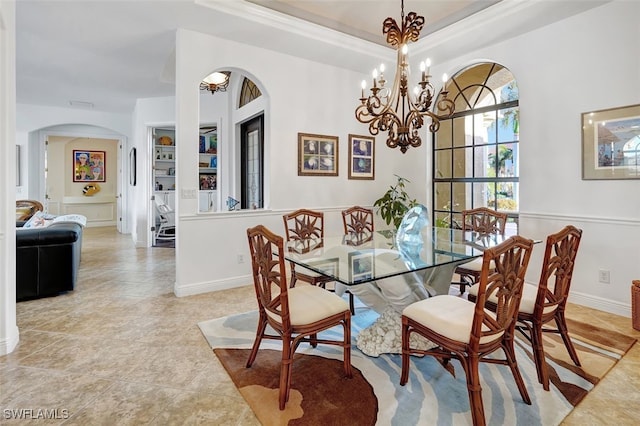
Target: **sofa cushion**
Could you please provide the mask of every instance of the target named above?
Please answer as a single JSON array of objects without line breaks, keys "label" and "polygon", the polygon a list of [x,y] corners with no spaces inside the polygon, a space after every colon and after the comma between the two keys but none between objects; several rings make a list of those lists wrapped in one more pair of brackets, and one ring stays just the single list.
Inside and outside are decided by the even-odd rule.
[{"label": "sofa cushion", "polygon": [[54,220],[56,216],[51,214],[43,213],[45,212],[38,211],[24,224],[23,228],[39,228],[48,226]]}]

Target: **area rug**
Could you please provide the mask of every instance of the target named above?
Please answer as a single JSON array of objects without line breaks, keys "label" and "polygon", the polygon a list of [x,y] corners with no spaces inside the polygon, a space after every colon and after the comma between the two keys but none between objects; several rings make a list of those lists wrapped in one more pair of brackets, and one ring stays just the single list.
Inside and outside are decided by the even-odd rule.
[{"label": "area rug", "polygon": [[[456,371],[455,377],[450,374],[432,357],[412,357],[409,383],[400,387],[401,356],[396,354],[384,354],[378,357],[369,357],[358,350],[355,344],[357,333],[376,319],[378,315],[366,308],[358,308],[352,319],[352,326],[354,379],[344,378],[341,364],[342,350],[322,344],[315,348],[303,344],[298,348],[293,365],[291,396],[284,411],[278,410],[278,385],[281,342],[264,340],[253,366],[247,370],[245,366],[255,335],[258,315],[256,311],[206,321],[199,324],[201,331],[238,389],[263,425],[472,425],[464,372],[458,361],[452,361]],[[553,335],[544,337],[552,389],[547,392],[539,385],[529,343],[518,339],[516,350],[518,363],[532,401],[532,406],[523,402],[508,367],[484,363],[479,366],[487,424],[514,425],[557,425],[634,344],[635,340],[627,336],[571,320],[568,326],[582,365],[578,367],[573,365],[561,340]],[[324,332],[333,335],[340,335],[340,328]]]}]

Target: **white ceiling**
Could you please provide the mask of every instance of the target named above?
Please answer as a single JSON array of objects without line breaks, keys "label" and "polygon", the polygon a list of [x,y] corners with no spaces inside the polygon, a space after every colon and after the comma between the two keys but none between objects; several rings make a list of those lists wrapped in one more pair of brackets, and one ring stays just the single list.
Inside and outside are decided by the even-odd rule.
[{"label": "white ceiling", "polygon": [[[111,112],[130,113],[137,98],[169,96],[174,94],[175,30],[183,28],[341,66],[366,73],[380,58],[391,57],[392,51],[383,46],[382,22],[388,15],[400,21],[400,0],[250,0],[16,0],[16,71],[18,103],[66,107],[73,101],[93,104],[93,109]],[[599,4],[602,0],[502,0],[406,0],[405,15],[413,10],[427,19],[422,35],[437,40],[427,46],[438,48],[437,33],[479,16],[486,20],[493,9],[507,10],[512,16],[492,37],[510,37]],[[466,46],[480,43],[481,38],[492,41],[491,37],[475,35],[470,37],[466,31],[460,30],[461,36],[467,34]],[[524,16],[520,13],[525,6],[528,13]]]}]

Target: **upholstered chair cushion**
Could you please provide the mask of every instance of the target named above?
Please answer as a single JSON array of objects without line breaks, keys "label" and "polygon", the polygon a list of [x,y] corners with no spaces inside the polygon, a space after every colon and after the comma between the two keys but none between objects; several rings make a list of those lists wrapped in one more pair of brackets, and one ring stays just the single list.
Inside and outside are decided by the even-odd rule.
[{"label": "upholstered chair cushion", "polygon": [[[288,290],[289,307],[291,324],[294,326],[307,325],[345,311],[349,311],[349,304],[344,300],[338,296],[319,287],[310,285],[301,285]],[[273,319],[280,323],[280,318],[267,311],[267,314]]]},{"label": "upholstered chair cushion", "polygon": [[[469,343],[471,330],[475,308],[475,304],[457,296],[449,295],[443,295],[425,299],[410,305],[403,310],[403,315],[419,323],[437,333],[447,338],[460,342]],[[481,338],[480,343],[484,344],[502,337],[502,333]],[[485,310],[487,314],[495,317],[495,314]]]},{"label": "upholstered chair cushion", "polygon": [[[533,313],[537,296],[538,289],[538,285],[525,284],[523,287],[523,292],[519,312],[529,314]],[[476,285],[471,286],[468,291],[470,296],[477,297],[477,291],[479,284],[474,284]],[[557,306],[550,306],[544,310],[545,313],[554,311]],[[498,302],[494,294],[488,300],[494,303]]]},{"label": "upholstered chair cushion", "polygon": [[[464,269],[481,272],[482,268],[483,261],[482,257],[478,257],[480,258],[476,258],[469,262],[460,265],[459,267]],[[491,270],[495,269],[495,263],[494,261],[490,261],[490,268]]]}]

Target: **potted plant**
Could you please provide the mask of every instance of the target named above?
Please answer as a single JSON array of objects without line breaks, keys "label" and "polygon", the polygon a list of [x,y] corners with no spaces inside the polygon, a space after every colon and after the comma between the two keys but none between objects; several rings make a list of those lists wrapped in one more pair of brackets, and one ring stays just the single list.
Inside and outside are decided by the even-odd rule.
[{"label": "potted plant", "polygon": [[378,199],[374,203],[374,207],[378,208],[377,212],[387,225],[393,225],[393,229],[397,229],[400,225],[405,214],[409,209],[417,205],[417,201],[409,196],[405,188],[405,184],[411,182],[406,179],[396,175],[397,179],[396,184],[392,186]]}]

